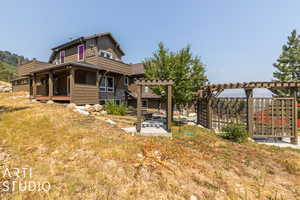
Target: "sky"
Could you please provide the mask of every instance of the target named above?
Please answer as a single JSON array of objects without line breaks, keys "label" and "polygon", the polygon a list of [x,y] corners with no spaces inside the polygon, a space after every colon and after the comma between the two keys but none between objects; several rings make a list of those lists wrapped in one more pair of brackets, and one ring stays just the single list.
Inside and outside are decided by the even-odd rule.
[{"label": "sky", "polygon": [[287,41],[287,37],[294,28],[300,30],[300,1],[294,0],[205,0],[187,0],[183,1],[171,0],[153,0],[149,1],[137,0],[112,0],[108,1],[96,0],[28,0],[24,1],[14,0],[1,1],[0,14],[1,23],[0,40],[0,50],[7,50],[31,58],[36,58],[43,61],[48,61],[52,48],[73,38],[103,32],[111,32],[118,41],[126,55],[123,60],[126,62],[137,63],[152,55],[157,48],[159,42],[163,42],[171,51],[177,51],[189,44],[194,55],[200,57],[206,68],[208,79],[212,83],[259,81],[271,81],[274,69],[272,65],[280,55],[282,46]]}]

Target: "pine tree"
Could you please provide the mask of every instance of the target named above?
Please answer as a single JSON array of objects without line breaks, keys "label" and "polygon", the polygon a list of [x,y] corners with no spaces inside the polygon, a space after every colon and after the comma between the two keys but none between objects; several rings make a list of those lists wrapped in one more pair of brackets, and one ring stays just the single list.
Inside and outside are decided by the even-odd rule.
[{"label": "pine tree", "polygon": [[[153,56],[149,58],[144,61],[145,71],[146,78],[151,79],[170,79],[174,80],[174,84],[172,88],[173,94],[173,103],[179,106],[183,105],[184,106],[191,102],[194,96],[193,92],[197,91],[207,80],[207,78],[204,73],[205,73],[205,69],[199,58],[199,57],[191,55],[190,45],[184,48],[177,52],[172,52],[164,47],[163,43],[159,43],[158,50],[154,52]],[[153,91],[157,94],[162,96],[165,100],[167,92],[165,87],[152,87]]]},{"label": "pine tree", "polygon": [[299,81],[300,79],[300,42],[299,38],[300,38],[296,31],[297,30],[293,30],[291,34],[292,35],[288,37],[288,41],[287,44],[283,45],[282,49],[282,53],[276,63],[273,64],[276,69],[276,70],[273,74],[274,78],[278,81]]}]

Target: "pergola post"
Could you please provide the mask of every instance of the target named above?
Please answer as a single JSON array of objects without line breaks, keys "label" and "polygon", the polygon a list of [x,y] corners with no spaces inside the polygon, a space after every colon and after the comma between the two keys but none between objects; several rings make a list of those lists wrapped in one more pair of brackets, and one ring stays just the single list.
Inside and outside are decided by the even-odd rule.
[{"label": "pergola post", "polygon": [[253,89],[245,89],[245,91],[247,99],[247,129],[250,137],[252,138],[253,134]]},{"label": "pergola post", "polygon": [[207,99],[207,128],[209,129],[213,129],[212,122],[212,110],[211,106],[212,102],[212,92],[209,92]]},{"label": "pergola post", "polygon": [[48,79],[49,91],[48,93],[49,99],[52,99],[53,95],[53,73],[54,72],[50,71]]},{"label": "pergola post", "polygon": [[142,122],[141,116],[142,118],[141,113],[141,111],[142,97],[141,98],[142,94],[142,85],[138,85],[137,88],[138,86],[137,95],[137,120],[136,129],[139,134],[141,131],[141,120]]},{"label": "pergola post", "polygon": [[293,129],[293,133],[294,137],[292,139],[291,137],[291,142],[292,144],[296,144],[297,146],[298,142],[297,127],[298,111],[297,94],[297,90],[298,92],[297,88],[293,88],[292,92],[294,99],[294,117],[293,122],[294,120]]},{"label": "pergola post", "polygon": [[167,90],[167,105],[168,103],[167,108],[167,131],[170,132],[171,132],[171,128],[172,112],[173,114],[172,109],[173,109],[172,106],[172,87],[173,86],[169,85],[167,87],[168,92]]}]

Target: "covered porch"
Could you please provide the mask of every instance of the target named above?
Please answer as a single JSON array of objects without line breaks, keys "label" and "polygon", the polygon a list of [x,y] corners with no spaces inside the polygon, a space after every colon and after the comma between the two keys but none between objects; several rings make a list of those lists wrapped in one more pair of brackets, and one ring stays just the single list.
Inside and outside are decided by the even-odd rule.
[{"label": "covered porch", "polygon": [[66,63],[58,65],[47,67],[33,71],[31,75],[32,84],[30,86],[32,90],[32,98],[41,101],[49,101],[49,100],[62,102],[66,102],[80,104],[95,104],[99,103],[99,96],[98,92],[99,88],[99,79],[98,68],[92,65],[87,64],[75,63]]}]

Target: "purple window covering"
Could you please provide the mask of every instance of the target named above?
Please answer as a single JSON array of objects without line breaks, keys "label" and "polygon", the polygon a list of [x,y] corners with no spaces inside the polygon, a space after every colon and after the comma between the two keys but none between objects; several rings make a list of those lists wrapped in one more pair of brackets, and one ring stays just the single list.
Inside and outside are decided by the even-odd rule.
[{"label": "purple window covering", "polygon": [[83,60],[84,56],[84,45],[79,45],[78,48],[78,58],[79,60]]},{"label": "purple window covering", "polygon": [[61,51],[60,54],[60,62],[63,63],[64,63],[65,51]]}]

